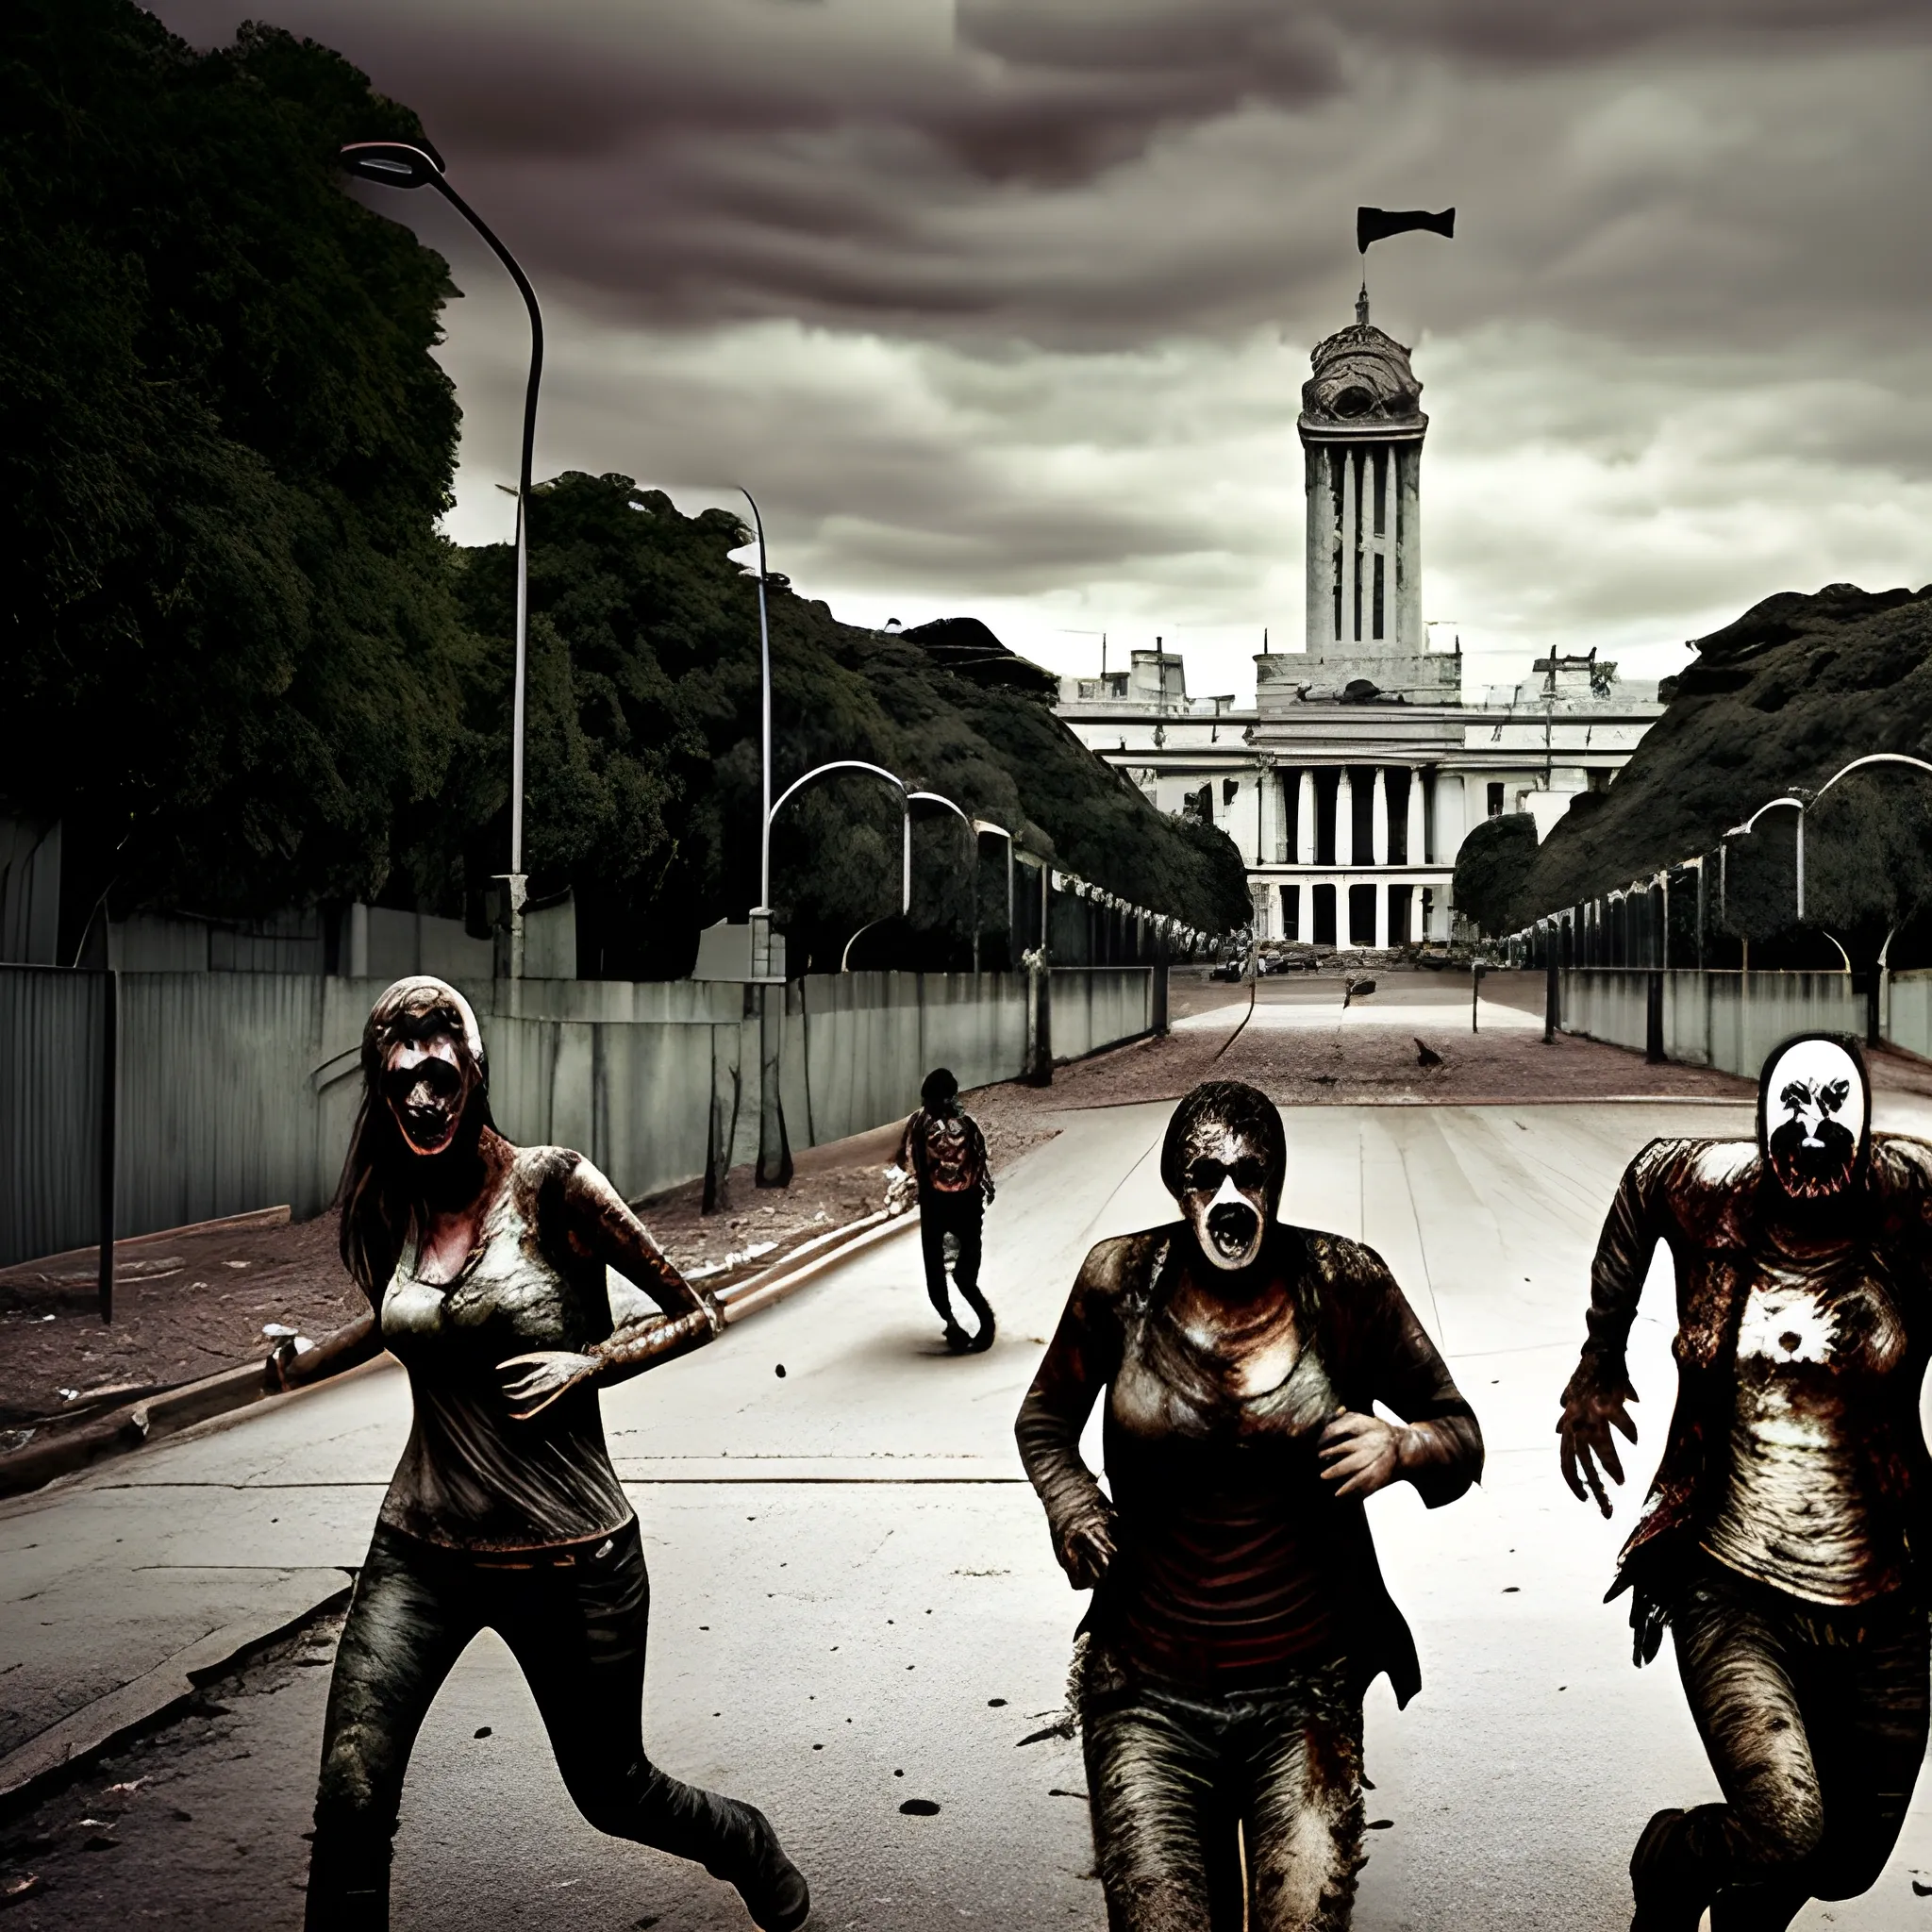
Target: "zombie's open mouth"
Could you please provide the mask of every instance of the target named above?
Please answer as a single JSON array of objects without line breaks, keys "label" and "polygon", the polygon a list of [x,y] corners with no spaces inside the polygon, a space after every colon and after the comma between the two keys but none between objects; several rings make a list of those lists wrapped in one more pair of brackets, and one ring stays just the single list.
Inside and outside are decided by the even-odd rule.
[{"label": "zombie's open mouth", "polygon": [[1208,1217],[1208,1233],[1214,1246],[1223,1258],[1236,1259],[1245,1255],[1253,1243],[1259,1227],[1259,1217],[1245,1204],[1224,1202],[1211,1209]]},{"label": "zombie's open mouth", "polygon": [[458,1123],[458,1116],[439,1107],[425,1108],[404,1106],[394,1109],[397,1123],[408,1146],[418,1155],[436,1155],[446,1150],[455,1138]]}]

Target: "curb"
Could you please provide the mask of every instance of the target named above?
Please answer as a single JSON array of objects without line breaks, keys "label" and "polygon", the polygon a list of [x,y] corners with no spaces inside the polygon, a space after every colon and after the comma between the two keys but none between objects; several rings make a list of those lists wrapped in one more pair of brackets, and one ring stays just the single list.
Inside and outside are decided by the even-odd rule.
[{"label": "curb", "polygon": [[327,1335],[308,1355],[291,1357],[284,1368],[276,1356],[243,1364],[125,1405],[71,1431],[0,1456],[0,1498],[37,1489],[50,1481],[273,1395],[309,1386],[333,1374],[368,1337],[373,1319],[365,1316]]},{"label": "curb", "polygon": [[[186,1706],[204,1683],[219,1676],[250,1654],[347,1599],[354,1585],[351,1572],[331,1568],[289,1572],[256,1615],[211,1633],[137,1678],[80,1707],[0,1760],[0,1819],[27,1807],[48,1789],[132,1737],[164,1723]],[[75,1453],[75,1458],[28,1478],[19,1465],[35,1455],[34,1445],[0,1459],[0,1489],[32,1485],[282,1391],[272,1359],[264,1364],[248,1364],[136,1404],[58,1442],[44,1445],[42,1461],[51,1464],[56,1451]],[[837,1263],[918,1223],[916,1210],[891,1217],[881,1211],[862,1222],[831,1231],[804,1245],[814,1252],[800,1264],[800,1250],[773,1269],[720,1294],[728,1325],[789,1297]],[[318,1357],[346,1354],[369,1325],[365,1320],[329,1336],[303,1363],[318,1363],[308,1374],[289,1377],[288,1391],[327,1379],[333,1366]]]},{"label": "curb", "polygon": [[251,1653],[295,1629],[319,1613],[346,1601],[354,1585],[350,1574],[339,1568],[292,1571],[284,1576],[255,1615],[210,1633],[127,1684],[91,1702],[0,1759],[0,1817],[26,1807],[48,1788],[117,1745],[175,1714],[202,1687]]}]

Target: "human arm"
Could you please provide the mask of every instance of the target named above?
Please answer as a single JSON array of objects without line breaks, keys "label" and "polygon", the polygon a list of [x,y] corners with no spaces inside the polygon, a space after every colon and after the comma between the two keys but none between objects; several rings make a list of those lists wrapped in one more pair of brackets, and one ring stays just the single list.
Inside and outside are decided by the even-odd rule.
[{"label": "human arm", "polygon": [[1484,1451],[1479,1424],[1387,1266],[1374,1251],[1357,1243],[1324,1241],[1315,1256],[1324,1293],[1334,1304],[1332,1326],[1341,1359],[1336,1364],[1342,1384],[1359,1389],[1399,1419],[1392,1423],[1370,1409],[1342,1408],[1326,1425],[1320,1443],[1323,1474],[1340,1496],[1367,1495],[1398,1480],[1409,1480],[1429,1507],[1441,1507],[1461,1495],[1481,1474]]},{"label": "human arm", "polygon": [[986,1203],[990,1204],[995,1199],[995,1185],[991,1172],[989,1154],[984,1135],[977,1123],[968,1120],[980,1180],[980,1187]]},{"label": "human arm", "polygon": [[1112,1507],[1079,1453],[1079,1440],[1096,1400],[1120,1365],[1120,1341],[1114,1302],[1134,1241],[1101,1242],[1086,1258],[1044,1358],[1023,1403],[1014,1429],[1022,1461],[1045,1510],[1054,1552],[1074,1589],[1094,1588],[1116,1556]]},{"label": "human arm", "polygon": [[1564,1480],[1579,1501],[1593,1497],[1605,1518],[1612,1512],[1598,1466],[1619,1486],[1625,1480],[1611,1431],[1615,1429],[1634,1444],[1638,1432],[1625,1406],[1637,1400],[1626,1367],[1627,1341],[1655,1244],[1664,1232],[1665,1179],[1679,1143],[1656,1140],[1643,1149],[1627,1167],[1605,1223],[1592,1265],[1587,1338],[1576,1368],[1561,1394],[1562,1408],[1556,1428],[1560,1440],[1559,1459]]},{"label": "human arm", "polygon": [[552,1184],[555,1198],[543,1204],[544,1238],[562,1243],[575,1260],[596,1263],[610,1272],[611,1333],[583,1351],[547,1350],[514,1357],[498,1365],[515,1419],[526,1421],[571,1389],[591,1382],[615,1383],[714,1339],[724,1328],[724,1314],[714,1296],[688,1283],[656,1245],[642,1224],[604,1175],[591,1163],[577,1158]]}]

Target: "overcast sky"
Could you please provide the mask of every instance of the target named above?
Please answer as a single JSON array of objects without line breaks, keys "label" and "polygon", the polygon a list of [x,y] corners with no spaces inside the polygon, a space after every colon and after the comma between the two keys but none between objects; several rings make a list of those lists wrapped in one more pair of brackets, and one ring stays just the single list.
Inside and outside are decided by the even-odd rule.
[{"label": "overcast sky", "polygon": [[[461,191],[495,226],[540,288],[549,339],[538,470],[624,471],[695,509],[742,480],[760,495],[774,567],[853,622],[974,613],[1040,662],[1069,670],[1162,636],[1187,653],[1191,690],[1253,694],[1252,651],[1302,644],[1302,460],[1294,423],[1312,342],[1352,318],[1356,204],[1458,208],[1456,241],[1418,233],[1376,245],[1368,259],[1374,320],[1410,346],[1432,423],[1424,460],[1424,614],[1474,654],[1473,681],[1513,682],[1535,651],[1599,646],[1639,675],[1678,669],[1683,642],[1778,589],[1932,580],[1932,267],[1925,192],[1932,178],[1932,9],[1922,0],[160,0],[159,17],[203,46],[252,15],[325,40],[419,112]],[[443,353],[467,413],[454,535],[468,542],[507,537],[526,343],[521,308],[495,263],[434,197],[368,192],[450,258],[459,286]]]}]

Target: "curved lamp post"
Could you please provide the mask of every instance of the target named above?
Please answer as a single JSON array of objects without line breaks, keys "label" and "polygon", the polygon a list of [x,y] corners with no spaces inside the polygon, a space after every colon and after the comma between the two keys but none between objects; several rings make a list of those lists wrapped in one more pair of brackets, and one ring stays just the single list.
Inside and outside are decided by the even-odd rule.
[{"label": "curved lamp post", "polygon": [[1856,771],[1878,765],[1904,765],[1932,774],[1932,763],[1907,754],[1877,753],[1861,756],[1841,767],[1816,791],[1806,796],[1785,794],[1767,802],[1740,825],[1731,828],[1723,835],[1724,840],[1749,833],[1765,812],[1787,805],[1797,810],[1795,870],[1796,918],[1802,923],[1805,917],[1806,890],[1804,828],[1806,812],[1814,806],[1839,782]]},{"label": "curved lamp post", "polygon": [[774,808],[771,798],[773,704],[767,598],[768,560],[761,514],[754,495],[742,486],[735,486],[751,508],[758,554],[757,579],[759,626],[761,700],[761,836],[759,902],[750,914],[751,971],[756,979],[771,977],[770,826]]},{"label": "curved lamp post", "polygon": [[510,899],[510,977],[523,977],[525,944],[523,909],[527,896],[523,835],[528,599],[527,579],[527,532],[536,413],[542,363],[543,339],[541,312],[533,287],[510,252],[445,178],[442,163],[427,151],[405,142],[368,142],[346,144],[339,153],[340,165],[358,179],[399,189],[433,188],[457,209],[490,247],[510,275],[525,301],[531,328],[531,353],[525,405],[517,496],[515,667],[513,699],[510,863],[506,878]]},{"label": "curved lamp post", "polygon": [[[900,914],[909,912],[910,888],[909,793],[902,779],[886,769],[863,760],[843,759],[831,761],[812,769],[794,781],[768,809],[765,815],[761,849],[761,876],[769,880],[769,850],[772,826],[779,810],[804,787],[822,777],[840,771],[861,771],[876,776],[899,791],[902,802],[902,883]],[[769,909],[764,912],[769,925]]]},{"label": "curved lamp post", "polygon": [[[1006,828],[991,821],[974,819],[972,823],[975,838],[997,837],[1006,842],[1006,893],[1008,969],[1012,970],[1015,964],[1015,937],[1014,842],[1012,834]],[[974,963],[975,974],[978,970],[978,929],[975,922]]]}]

